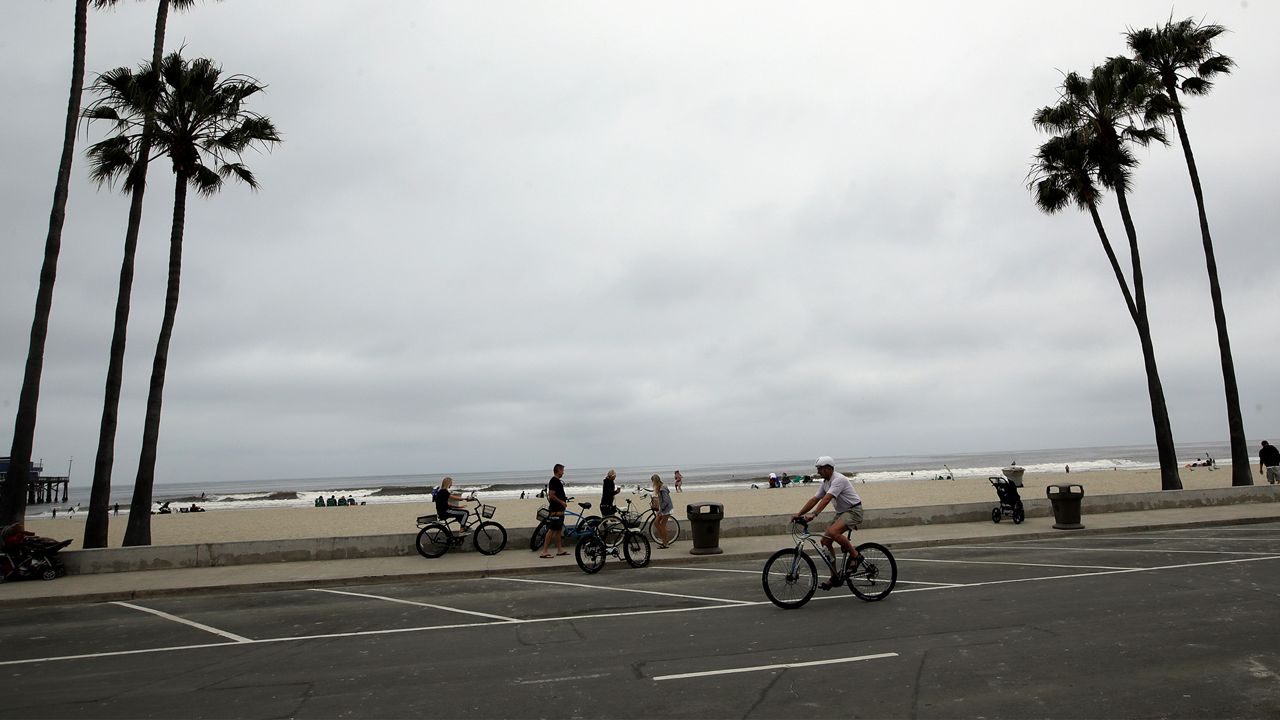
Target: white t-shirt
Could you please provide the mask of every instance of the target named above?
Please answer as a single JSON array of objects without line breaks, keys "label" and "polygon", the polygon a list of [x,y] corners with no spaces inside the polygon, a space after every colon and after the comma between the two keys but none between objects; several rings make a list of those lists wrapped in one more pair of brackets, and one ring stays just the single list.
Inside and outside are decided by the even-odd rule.
[{"label": "white t-shirt", "polygon": [[828,494],[832,494],[836,513],[842,513],[861,503],[860,497],[847,477],[839,473],[833,473],[831,480],[824,480],[814,497],[819,500]]}]

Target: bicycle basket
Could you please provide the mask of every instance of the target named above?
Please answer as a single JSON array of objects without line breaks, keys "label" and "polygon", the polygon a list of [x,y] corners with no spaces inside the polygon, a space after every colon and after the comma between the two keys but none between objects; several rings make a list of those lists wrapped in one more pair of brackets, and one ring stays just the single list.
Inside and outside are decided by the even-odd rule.
[{"label": "bicycle basket", "polygon": [[637,528],[640,524],[640,517],[638,514],[628,511],[623,511],[621,514],[621,518],[627,528]]},{"label": "bicycle basket", "polygon": [[480,508],[482,517],[487,519],[493,517],[496,512],[496,506],[482,504]]},{"label": "bicycle basket", "polygon": [[546,520],[549,516],[550,512],[548,508],[544,507],[537,510],[536,516],[538,521],[542,521]]}]

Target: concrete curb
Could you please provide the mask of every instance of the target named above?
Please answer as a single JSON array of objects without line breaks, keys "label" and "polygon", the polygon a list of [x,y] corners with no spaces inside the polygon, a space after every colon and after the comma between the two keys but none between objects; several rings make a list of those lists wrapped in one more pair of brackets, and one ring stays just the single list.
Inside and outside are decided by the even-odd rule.
[{"label": "concrete curb", "polygon": [[[151,570],[233,566],[289,562],[413,556],[416,532],[365,536],[117,548],[64,551],[60,555],[70,574],[95,574]],[[1280,502],[1280,486],[1271,485],[1091,496],[1086,493],[1081,503],[1086,525],[1089,514]],[[994,500],[989,502],[873,509],[867,509],[863,529],[989,521],[992,508],[998,506]],[[787,535],[787,514],[762,516],[725,518],[720,525],[721,538]],[[1052,516],[1051,504],[1047,498],[1023,498],[1027,518]],[[507,550],[527,548],[533,528],[508,528]],[[472,548],[468,540],[460,550],[471,552]],[[684,518],[685,534],[692,535]],[[816,523],[814,530],[825,528],[825,524]]]}]

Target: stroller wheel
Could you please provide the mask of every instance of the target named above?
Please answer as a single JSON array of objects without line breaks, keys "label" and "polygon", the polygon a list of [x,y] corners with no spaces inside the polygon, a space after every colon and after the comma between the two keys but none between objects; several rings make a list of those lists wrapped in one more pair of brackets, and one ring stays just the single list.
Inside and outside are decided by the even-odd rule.
[{"label": "stroller wheel", "polygon": [[993,523],[999,523],[1002,518],[1002,514],[1001,509],[998,507],[992,509],[991,518]]},{"label": "stroller wheel", "polygon": [[41,579],[47,581],[52,581],[58,577],[57,569],[50,565],[43,568],[40,574]]},{"label": "stroller wheel", "polygon": [[1018,504],[1014,509],[1012,513],[1012,519],[1015,524],[1019,524],[1023,522],[1025,518],[1024,510],[1021,504]]}]

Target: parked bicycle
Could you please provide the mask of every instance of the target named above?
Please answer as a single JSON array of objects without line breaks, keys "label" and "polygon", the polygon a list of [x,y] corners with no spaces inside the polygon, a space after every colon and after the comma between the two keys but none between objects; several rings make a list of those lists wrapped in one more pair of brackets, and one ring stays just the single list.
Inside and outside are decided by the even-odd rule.
[{"label": "parked bicycle", "polygon": [[866,601],[878,601],[888,596],[896,584],[897,574],[896,561],[887,547],[871,542],[856,545],[856,549],[860,557],[858,563],[848,573],[838,572],[836,568],[845,568],[848,558],[842,549],[838,561],[822,548],[819,542],[822,535],[811,535],[807,523],[795,520],[789,528],[796,541],[794,548],[785,548],[776,552],[766,561],[762,573],[763,588],[768,599],[779,607],[786,609],[800,608],[810,600],[818,586],[817,568],[810,554],[805,551],[806,544],[824,562],[833,577],[838,576],[857,597]]},{"label": "parked bicycle", "polygon": [[[609,556],[625,560],[631,567],[638,568],[645,567],[649,562],[651,554],[651,545],[648,538],[641,532],[635,529],[625,527],[615,516],[604,520],[596,526],[596,533],[579,541],[575,549],[575,559],[580,569],[589,574],[594,574],[600,570]],[[617,532],[617,541],[610,542],[609,535]]]},{"label": "parked bicycle", "polygon": [[[621,511],[621,518],[627,526],[637,528],[655,542],[661,543],[655,523],[656,512],[652,507],[648,507],[643,511],[638,513],[633,510],[633,499],[629,496],[626,500],[626,509]],[[668,517],[667,526],[667,544],[674,543],[681,535],[681,525],[677,518],[673,515]],[[641,492],[641,496],[646,499],[646,505],[651,494],[648,490]]]},{"label": "parked bicycle", "polygon": [[459,518],[449,517],[442,520],[435,514],[417,517],[417,524],[421,528],[414,543],[419,553],[426,558],[438,558],[451,548],[462,546],[467,536],[468,529],[472,528],[470,535],[476,550],[485,555],[495,555],[505,547],[507,540],[507,533],[504,527],[491,519],[496,512],[496,506],[483,504],[473,493],[466,499],[474,505],[466,520],[459,526]]},{"label": "parked bicycle", "polygon": [[[586,515],[584,511],[591,510],[592,503],[576,503],[582,512],[574,512],[566,508],[563,538],[567,540],[587,537],[595,534],[597,525],[601,522],[601,517],[597,515]],[[542,547],[548,530],[547,521],[550,511],[546,508],[540,508],[537,513],[538,524],[535,528],[530,539],[530,551],[537,551]],[[577,521],[571,526],[569,517],[576,517]],[[575,499],[570,496],[569,501]]]}]

